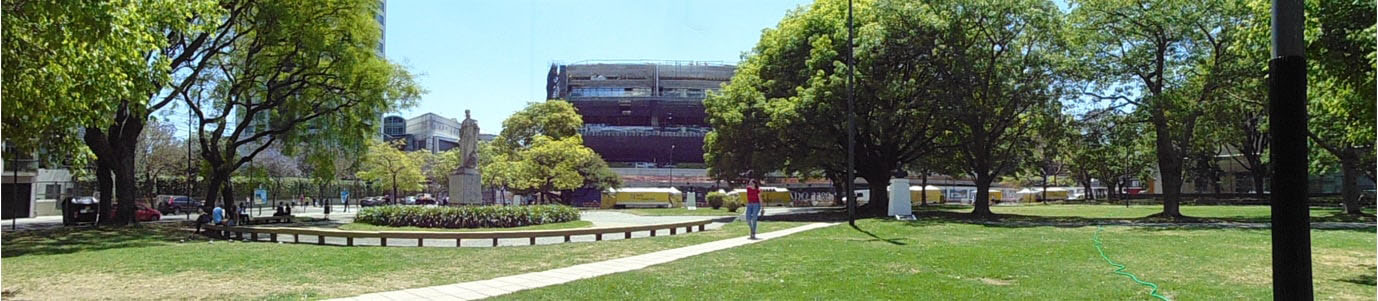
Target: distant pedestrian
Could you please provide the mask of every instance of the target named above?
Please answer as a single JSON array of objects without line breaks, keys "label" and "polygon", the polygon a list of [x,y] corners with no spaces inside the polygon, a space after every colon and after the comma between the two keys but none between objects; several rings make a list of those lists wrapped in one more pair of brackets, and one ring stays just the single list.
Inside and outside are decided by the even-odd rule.
[{"label": "distant pedestrian", "polygon": [[349,206],[349,199],[345,199],[342,201],[343,207],[343,212],[348,212]]},{"label": "distant pedestrian", "polygon": [[760,190],[759,181],[753,179],[746,189],[747,195],[746,217],[750,231],[750,235],[749,239],[755,240],[757,231],[757,223],[762,210],[760,196]]}]

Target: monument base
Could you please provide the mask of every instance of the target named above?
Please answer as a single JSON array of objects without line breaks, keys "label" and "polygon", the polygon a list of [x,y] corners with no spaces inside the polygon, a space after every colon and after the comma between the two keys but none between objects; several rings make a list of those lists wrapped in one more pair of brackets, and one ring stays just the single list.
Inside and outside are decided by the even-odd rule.
[{"label": "monument base", "polygon": [[449,195],[451,204],[474,205],[482,204],[483,202],[481,191],[481,181],[479,173],[476,169],[468,168],[463,168],[458,173],[449,175]]},{"label": "monument base", "polygon": [[891,179],[889,189],[889,197],[888,216],[912,216],[912,204],[910,196],[909,179],[899,178],[897,179]]}]

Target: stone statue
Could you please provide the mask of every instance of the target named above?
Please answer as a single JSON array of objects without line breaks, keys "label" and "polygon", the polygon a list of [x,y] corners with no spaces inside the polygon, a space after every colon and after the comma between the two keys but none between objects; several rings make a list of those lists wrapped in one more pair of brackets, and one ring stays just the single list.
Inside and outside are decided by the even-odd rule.
[{"label": "stone statue", "polygon": [[469,110],[465,110],[465,114],[466,118],[462,121],[460,129],[460,147],[463,161],[460,166],[460,169],[471,168],[476,168],[477,164],[477,145],[479,133],[479,129],[476,120],[472,119]]},{"label": "stone statue", "polygon": [[477,146],[479,131],[476,120],[472,119],[469,110],[465,110],[465,119],[461,122],[459,146],[463,162],[449,177],[449,189],[451,204],[457,205],[476,204],[482,204],[481,176],[477,168]]}]

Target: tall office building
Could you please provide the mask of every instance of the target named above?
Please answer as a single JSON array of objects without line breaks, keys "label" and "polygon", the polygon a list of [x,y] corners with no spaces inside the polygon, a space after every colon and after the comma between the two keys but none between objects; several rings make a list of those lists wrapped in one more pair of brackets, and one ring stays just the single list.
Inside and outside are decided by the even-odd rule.
[{"label": "tall office building", "polygon": [[707,122],[703,101],[707,94],[718,89],[732,77],[736,66],[717,63],[682,61],[593,61],[566,65],[553,64],[548,74],[547,93],[549,99],[564,99],[570,101],[582,116],[585,126],[580,130],[585,144],[609,162],[648,163],[663,166],[671,164],[703,162],[703,140],[710,128]]},{"label": "tall office building", "polygon": [[457,119],[443,117],[433,113],[426,113],[406,120],[406,134],[410,139],[405,150],[409,151],[420,150],[425,150],[433,153],[446,151],[459,146],[461,123]]}]

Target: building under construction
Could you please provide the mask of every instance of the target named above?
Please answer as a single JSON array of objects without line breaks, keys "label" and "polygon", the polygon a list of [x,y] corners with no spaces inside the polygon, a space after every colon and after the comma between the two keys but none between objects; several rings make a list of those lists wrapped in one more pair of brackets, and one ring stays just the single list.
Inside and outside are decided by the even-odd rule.
[{"label": "building under construction", "polygon": [[581,115],[585,125],[580,131],[586,145],[598,153],[608,162],[631,163],[640,166],[665,166],[684,163],[703,163],[703,139],[710,129],[707,122],[703,101],[707,94],[718,89],[732,77],[735,66],[718,63],[679,61],[587,61],[571,64],[553,64],[548,75],[547,94],[549,99],[564,99],[571,102]]}]

